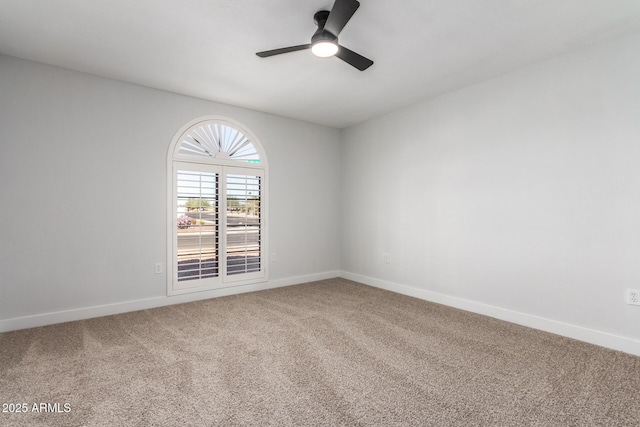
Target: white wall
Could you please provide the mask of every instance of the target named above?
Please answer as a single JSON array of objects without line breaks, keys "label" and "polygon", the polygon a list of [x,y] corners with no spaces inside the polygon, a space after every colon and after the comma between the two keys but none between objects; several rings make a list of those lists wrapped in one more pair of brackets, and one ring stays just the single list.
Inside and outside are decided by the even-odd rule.
[{"label": "white wall", "polygon": [[[628,350],[640,353],[640,307],[626,305],[625,288],[640,288],[640,53],[640,33],[601,45],[543,62],[344,130],[343,135],[343,229],[342,266],[346,276],[478,311],[492,312],[529,324],[574,326],[573,335],[587,331],[631,339]],[[381,263],[382,253],[390,254],[390,264]]]},{"label": "white wall", "polygon": [[[265,148],[269,162],[269,247],[278,254],[278,262],[269,263],[271,283],[285,284],[324,274],[335,275],[340,266],[339,246],[340,136],[337,130],[267,114],[173,94],[0,55],[0,331],[109,312],[164,304],[181,298],[166,299],[166,276],[154,274],[154,262],[166,263],[166,152],[176,131],[189,120],[206,115],[223,115],[241,122],[257,136]],[[84,309],[113,304],[102,311]],[[72,310],[61,317],[50,314]]]}]

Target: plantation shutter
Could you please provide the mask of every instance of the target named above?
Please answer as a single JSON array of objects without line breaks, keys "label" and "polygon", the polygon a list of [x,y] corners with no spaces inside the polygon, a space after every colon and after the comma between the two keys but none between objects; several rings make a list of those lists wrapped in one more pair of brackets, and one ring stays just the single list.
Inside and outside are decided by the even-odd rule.
[{"label": "plantation shutter", "polygon": [[169,210],[168,233],[170,237],[167,268],[168,278],[167,293],[171,295],[260,282],[267,279],[265,258],[266,188],[266,160],[260,144],[244,129],[229,119],[205,118],[187,125],[177,133],[171,146],[168,161]]},{"label": "plantation shutter", "polygon": [[239,168],[226,168],[226,276],[246,275],[260,273],[262,265],[262,250],[261,246],[262,234],[262,190],[261,185],[262,177],[260,171],[249,171]]},{"label": "plantation shutter", "polygon": [[215,277],[219,276],[218,252],[219,248],[218,203],[218,173],[186,170],[177,170],[177,204],[176,208],[177,220],[177,281]]}]

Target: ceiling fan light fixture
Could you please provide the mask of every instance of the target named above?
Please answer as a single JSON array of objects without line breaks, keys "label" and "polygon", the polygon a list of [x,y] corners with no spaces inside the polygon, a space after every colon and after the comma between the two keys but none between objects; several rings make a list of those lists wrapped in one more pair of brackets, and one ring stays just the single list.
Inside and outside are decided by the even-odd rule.
[{"label": "ceiling fan light fixture", "polygon": [[359,0],[335,0],[334,4],[331,11],[323,10],[317,11],[314,15],[314,21],[317,26],[317,29],[311,38],[311,42],[307,44],[299,45],[259,52],[255,53],[259,57],[264,58],[276,55],[304,50],[311,49],[314,56],[323,58],[336,57],[357,69],[363,71],[373,65],[373,61],[339,44],[338,37],[342,30],[349,21],[360,5]]},{"label": "ceiling fan light fixture", "polygon": [[313,54],[318,57],[325,58],[334,56],[338,51],[338,46],[335,42],[323,40],[324,41],[319,41],[313,44],[311,49]]}]

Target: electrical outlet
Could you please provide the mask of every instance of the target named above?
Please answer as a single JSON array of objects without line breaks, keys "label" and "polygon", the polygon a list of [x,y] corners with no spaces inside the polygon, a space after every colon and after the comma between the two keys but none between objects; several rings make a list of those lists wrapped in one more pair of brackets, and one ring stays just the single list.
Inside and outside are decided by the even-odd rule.
[{"label": "electrical outlet", "polygon": [[639,305],[640,307],[640,290],[636,289],[627,289],[627,300],[628,304],[633,305]]},{"label": "electrical outlet", "polygon": [[382,256],[382,259],[383,263],[390,263],[390,255],[388,253],[384,253]]},{"label": "electrical outlet", "polygon": [[155,263],[155,274],[162,274],[162,263]]},{"label": "electrical outlet", "polygon": [[271,262],[277,262],[277,255],[276,253],[272,253],[271,256]]}]

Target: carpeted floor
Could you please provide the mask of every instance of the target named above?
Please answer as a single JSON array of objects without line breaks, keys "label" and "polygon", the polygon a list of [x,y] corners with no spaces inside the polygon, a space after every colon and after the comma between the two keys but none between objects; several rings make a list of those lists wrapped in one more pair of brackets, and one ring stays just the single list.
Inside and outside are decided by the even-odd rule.
[{"label": "carpeted floor", "polygon": [[0,402],[5,410],[16,409],[9,404],[26,404],[27,413],[0,413],[1,426],[225,426],[229,425],[424,426],[640,426],[640,358],[340,279],[331,280],[125,314],[0,334]]}]

